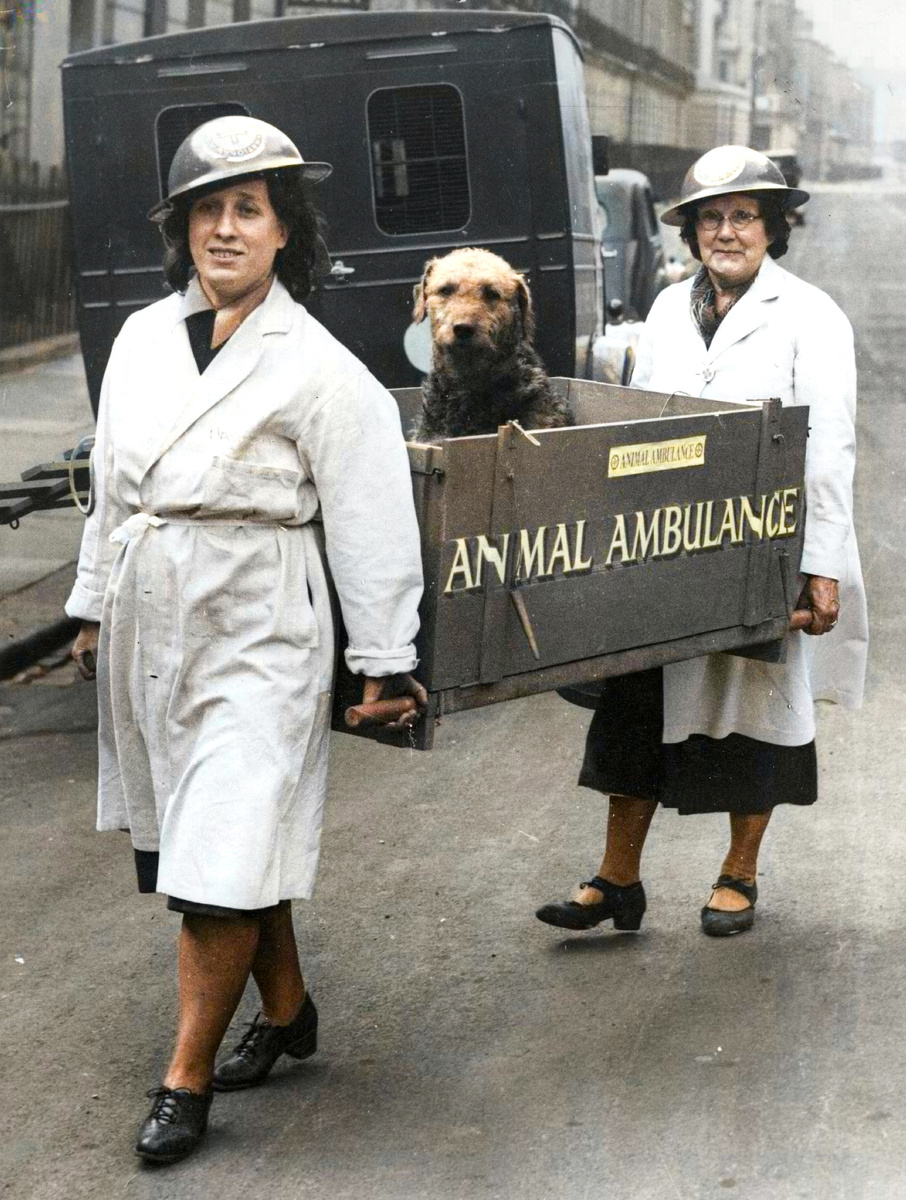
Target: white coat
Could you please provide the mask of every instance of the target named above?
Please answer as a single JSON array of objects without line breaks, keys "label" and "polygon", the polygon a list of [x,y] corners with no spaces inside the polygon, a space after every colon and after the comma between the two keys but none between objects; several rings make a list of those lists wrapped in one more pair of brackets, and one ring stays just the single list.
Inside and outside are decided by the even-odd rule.
[{"label": "white coat", "polygon": [[691,279],[665,289],[652,307],[639,342],[632,386],[655,391],[737,401],[779,398],[784,405],[810,405],[809,434],[806,461],[806,520],[801,571],[840,581],[840,616],[836,629],[816,639],[797,631],[786,636],[787,662],[776,665],[719,653],[664,668],[664,742],[676,743],[695,733],[717,738],[736,732],[761,741],[790,746],[805,744],[814,738],[814,699],[828,699],[855,709],[862,702],[868,638],[867,612],[853,520],[852,484],[855,459],[856,376],[852,326],[828,295],[784,270],[766,256],[754,283],[723,319],[707,349],[690,312]]},{"label": "white coat", "polygon": [[335,650],[330,598],[313,518],[320,515],[329,562],[349,637],[348,664],[355,673],[378,676],[412,670],[422,582],[419,537],[398,410],[391,395],[277,282],[199,377],[184,318],[210,306],[196,280],[183,297],[174,295],[130,317],[113,347],[102,390],[95,454],[97,507],[85,526],[76,584],[65,609],[72,616],[101,623],[98,663],[99,723],[99,830],[129,828],[135,848],[161,851],[157,890],[186,900],[248,910],[311,894],[319,855]]}]

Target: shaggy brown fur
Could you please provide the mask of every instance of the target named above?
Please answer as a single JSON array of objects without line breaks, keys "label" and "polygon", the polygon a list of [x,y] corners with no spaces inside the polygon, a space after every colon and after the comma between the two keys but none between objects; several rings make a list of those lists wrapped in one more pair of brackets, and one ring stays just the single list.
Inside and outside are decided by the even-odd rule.
[{"label": "shaggy brown fur", "polygon": [[526,430],[571,425],[574,419],[567,405],[552,394],[544,368],[532,345],[534,326],[531,300],[524,277],[499,256],[481,249],[460,249],[428,262],[421,282],[414,288],[414,321],[431,320],[433,343],[432,370],[424,381],[422,411],[413,428],[413,437],[422,441],[495,432],[500,425],[516,419]]}]

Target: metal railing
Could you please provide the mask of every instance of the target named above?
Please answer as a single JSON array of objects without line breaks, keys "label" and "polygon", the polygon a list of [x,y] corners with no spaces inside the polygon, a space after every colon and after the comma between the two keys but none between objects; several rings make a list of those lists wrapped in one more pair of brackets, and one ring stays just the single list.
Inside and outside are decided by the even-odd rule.
[{"label": "metal railing", "polygon": [[0,350],[71,332],[75,329],[75,305],[71,259],[69,205],[65,175],[57,168],[43,169],[36,165],[0,158]]}]

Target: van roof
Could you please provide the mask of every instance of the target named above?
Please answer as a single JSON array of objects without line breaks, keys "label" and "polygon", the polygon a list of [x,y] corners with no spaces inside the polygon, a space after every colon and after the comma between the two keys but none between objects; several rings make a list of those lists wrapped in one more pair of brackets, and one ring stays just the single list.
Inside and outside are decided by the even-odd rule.
[{"label": "van roof", "polygon": [[146,38],[139,41],[101,47],[69,55],[63,62],[64,68],[122,65],[208,55],[262,52],[281,49],[312,49],[323,45],[445,36],[449,34],[504,33],[517,28],[544,26],[560,28],[570,36],[581,53],[581,46],[570,27],[557,17],[548,14],[484,11],[425,10],[413,12],[391,11],[311,15],[235,23]]}]

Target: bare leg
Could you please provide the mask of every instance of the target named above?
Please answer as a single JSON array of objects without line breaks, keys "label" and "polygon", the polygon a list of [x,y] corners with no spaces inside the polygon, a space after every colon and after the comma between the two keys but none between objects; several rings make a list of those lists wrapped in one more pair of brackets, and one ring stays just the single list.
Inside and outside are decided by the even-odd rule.
[{"label": "bare leg", "polygon": [[300,967],[290,904],[287,900],[272,912],[262,915],[260,919],[260,935],[256,954],[251,965],[251,971],[260,992],[264,1016],[272,1025],[288,1025],[297,1014],[305,997],[305,987]]},{"label": "bare leg", "polygon": [[[624,796],[611,796],[609,806],[607,840],[605,854],[598,873],[600,877],[623,888],[639,881],[641,856],[651,821],[657,808],[657,802]],[[600,892],[593,888],[583,888],[576,893],[575,898],[580,903],[599,903],[602,897]]]},{"label": "bare leg", "polygon": [[179,1023],[176,1046],[164,1080],[165,1087],[186,1088],[198,1094],[210,1087],[216,1053],[242,996],[257,951],[259,939],[259,918],[230,919],[186,914],[183,918],[178,950],[179,990]]},{"label": "bare leg", "polygon": [[[758,852],[773,811],[769,810],[764,813],[749,815],[730,814],[731,844],[721,869],[721,874],[730,875],[751,884],[756,882]],[[718,888],[712,894],[707,906],[722,911],[739,911],[748,907],[749,903],[745,897],[728,888]]]}]

